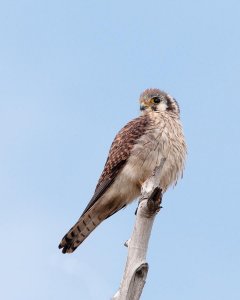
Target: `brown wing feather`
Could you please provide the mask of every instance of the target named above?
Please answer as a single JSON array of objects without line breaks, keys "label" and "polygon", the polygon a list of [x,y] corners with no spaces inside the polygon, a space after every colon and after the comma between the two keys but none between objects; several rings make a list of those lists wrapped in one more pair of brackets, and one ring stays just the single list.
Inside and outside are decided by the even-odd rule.
[{"label": "brown wing feather", "polygon": [[102,221],[110,216],[120,209],[120,206],[117,210],[113,210],[107,213],[105,211],[100,217],[93,209],[97,204],[97,200],[104,194],[114,181],[119,173],[125,165],[130,155],[132,149],[136,142],[144,133],[147,127],[149,120],[147,116],[141,116],[128,123],[117,135],[112,143],[106,163],[95,190],[94,195],[81,216],[77,222],[68,232],[63,238],[59,246],[63,253],[70,253],[74,251],[87,237]]},{"label": "brown wing feather", "polygon": [[114,181],[119,172],[120,172],[126,163],[132,149],[136,142],[144,133],[146,129],[150,119],[146,116],[141,116],[131,121],[122,128],[116,136],[111,146],[108,157],[105,164],[103,171],[100,177],[93,196],[89,203],[85,209],[82,215],[84,215],[93,205],[106,191],[111,185]]}]

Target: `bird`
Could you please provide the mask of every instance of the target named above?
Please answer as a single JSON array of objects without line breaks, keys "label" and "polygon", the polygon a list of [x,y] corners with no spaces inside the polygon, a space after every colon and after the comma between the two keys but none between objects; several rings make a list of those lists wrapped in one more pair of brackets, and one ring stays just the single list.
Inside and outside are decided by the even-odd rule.
[{"label": "bird", "polygon": [[140,94],[140,115],[125,125],[118,133],[112,142],[108,156],[103,170],[95,189],[93,196],[75,225],[68,231],[62,239],[59,245],[59,249],[62,249],[62,253],[72,253],[89,235],[100,223],[120,210],[137,198],[141,193],[141,188],[144,182],[152,175],[154,170],[160,163],[161,159],[165,159],[160,178],[159,185],[163,194],[171,186],[176,184],[179,178],[182,177],[187,153],[187,148],[183,131],[180,119],[180,111],[178,103],[174,98],[164,91],[154,88],[149,88]]}]

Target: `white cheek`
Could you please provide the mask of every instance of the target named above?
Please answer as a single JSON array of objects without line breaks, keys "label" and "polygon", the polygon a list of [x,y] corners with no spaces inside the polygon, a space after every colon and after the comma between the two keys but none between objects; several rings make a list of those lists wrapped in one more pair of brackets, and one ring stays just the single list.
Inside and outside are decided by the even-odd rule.
[{"label": "white cheek", "polygon": [[158,110],[161,111],[165,111],[167,108],[167,104],[163,101],[161,101],[158,106]]}]

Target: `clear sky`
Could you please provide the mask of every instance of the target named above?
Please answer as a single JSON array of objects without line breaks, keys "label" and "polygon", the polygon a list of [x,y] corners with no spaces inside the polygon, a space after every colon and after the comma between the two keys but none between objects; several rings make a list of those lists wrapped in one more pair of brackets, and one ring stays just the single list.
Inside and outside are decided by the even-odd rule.
[{"label": "clear sky", "polygon": [[1,235],[0,260],[1,299],[8,300],[79,299],[100,300],[109,299],[116,291],[121,280],[127,252],[123,244],[131,233],[135,217],[136,202],[106,221],[71,255],[64,255],[56,248],[61,238],[77,219],[90,199],[104,164],[112,140],[119,129],[126,123],[139,114],[138,96],[145,88],[154,87],[167,91],[179,101],[189,153],[184,177],[175,188],[168,191],[164,196],[163,209],[155,221],[148,252],[149,272],[142,299],[184,300],[188,299],[229,300],[240,299],[240,225],[239,216],[240,206],[239,179],[240,80],[240,4],[239,0],[165,1],[105,1],[8,0],[0,2],[0,203],[0,231]]}]

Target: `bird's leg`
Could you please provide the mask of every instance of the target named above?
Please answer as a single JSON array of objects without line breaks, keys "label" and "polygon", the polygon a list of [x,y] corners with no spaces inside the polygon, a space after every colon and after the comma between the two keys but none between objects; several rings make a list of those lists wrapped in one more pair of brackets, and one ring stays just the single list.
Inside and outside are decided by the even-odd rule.
[{"label": "bird's leg", "polygon": [[159,212],[162,207],[161,205],[162,201],[162,189],[158,187],[156,187],[153,191],[148,200],[147,203],[148,208],[150,213],[152,214],[158,212]]},{"label": "bird's leg", "polygon": [[[161,205],[162,201],[162,189],[158,187],[156,187],[153,191],[151,195],[149,197],[147,202],[147,206],[149,211],[150,216],[151,215],[155,213],[159,212],[162,207]],[[135,215],[137,215],[138,207],[137,207],[135,211]],[[140,205],[140,203],[143,199],[140,198],[139,203]]]}]

